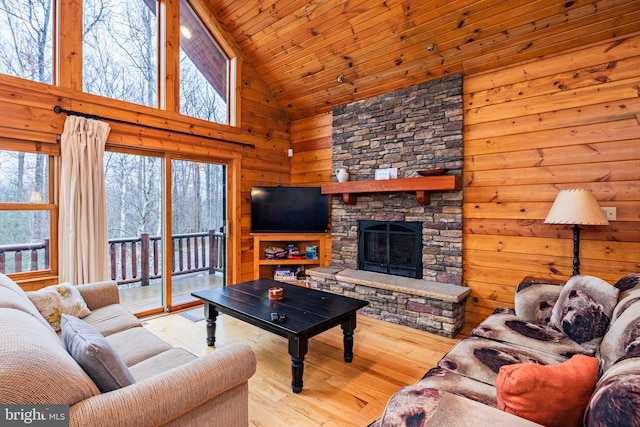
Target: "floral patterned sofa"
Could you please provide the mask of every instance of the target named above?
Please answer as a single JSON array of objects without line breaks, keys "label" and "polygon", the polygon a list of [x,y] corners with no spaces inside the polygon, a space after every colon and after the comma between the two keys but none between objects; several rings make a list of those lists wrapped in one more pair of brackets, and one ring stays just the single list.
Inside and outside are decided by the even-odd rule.
[{"label": "floral patterned sofa", "polygon": [[517,426],[535,425],[558,426],[640,426],[640,274],[634,273],[624,277],[613,286],[597,277],[578,275],[561,284],[526,279],[517,287],[514,308],[499,308],[454,347],[416,384],[404,387],[391,397],[381,418],[372,423],[370,427],[415,426]]}]

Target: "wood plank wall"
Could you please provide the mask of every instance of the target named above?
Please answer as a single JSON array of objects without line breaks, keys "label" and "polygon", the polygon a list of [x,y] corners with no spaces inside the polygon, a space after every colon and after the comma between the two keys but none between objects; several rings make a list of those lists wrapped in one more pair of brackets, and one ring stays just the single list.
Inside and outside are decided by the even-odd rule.
[{"label": "wood plank wall", "polygon": [[[473,289],[467,308],[467,327],[477,324],[499,306],[512,306],[516,285],[527,275],[566,280],[572,273],[573,244],[571,227],[542,224],[558,190],[571,188],[590,188],[602,206],[616,206],[618,219],[607,227],[583,227],[581,243],[581,273],[599,276],[612,283],[627,272],[640,272],[640,100],[638,94],[640,83],[640,36],[636,35],[495,71],[464,78],[465,107],[464,210],[464,285]],[[331,182],[330,144],[331,140],[330,113],[293,121],[291,126],[294,155],[291,172],[291,184]]]},{"label": "wood plank wall", "polygon": [[250,153],[243,153],[241,177],[241,268],[240,282],[253,280],[253,237],[250,233],[250,191],[252,186],[265,185],[287,185],[290,181],[290,161],[286,154],[291,145],[290,122],[286,115],[269,89],[264,83],[254,68],[246,62],[243,66],[242,87],[242,134],[246,137],[253,140],[258,139],[255,150]]},{"label": "wood plank wall", "polygon": [[[291,144],[294,154],[291,160],[291,186],[316,186],[322,183],[332,181],[332,113],[324,113],[306,119],[302,119],[291,122]],[[324,256],[326,264],[330,264],[331,254],[331,241],[327,239]]]},{"label": "wood plank wall", "polygon": [[291,163],[291,185],[315,185],[332,180],[332,113],[324,113],[310,118],[291,121],[291,143],[294,153]]},{"label": "wood plank wall", "polygon": [[515,286],[526,275],[566,280],[572,273],[573,246],[571,226],[543,224],[544,220],[559,190],[579,188],[591,189],[601,206],[617,207],[617,220],[609,226],[583,226],[580,251],[581,273],[598,276],[612,283],[627,273],[640,271],[640,127],[637,115],[640,111],[640,35],[599,44],[464,79],[465,130],[464,137],[464,284],[473,289],[467,308],[469,322],[479,322],[499,305],[512,305]]}]

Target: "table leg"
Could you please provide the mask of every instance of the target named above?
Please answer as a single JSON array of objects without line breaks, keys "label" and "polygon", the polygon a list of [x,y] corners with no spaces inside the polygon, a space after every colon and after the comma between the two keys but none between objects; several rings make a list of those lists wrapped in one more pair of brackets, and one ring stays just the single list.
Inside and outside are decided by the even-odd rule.
[{"label": "table leg", "polygon": [[300,393],[303,387],[304,356],[305,356],[308,350],[308,337],[289,337],[289,353],[291,357],[292,365],[291,364],[292,372],[292,379],[291,386],[294,393]]},{"label": "table leg", "polygon": [[343,331],[344,359],[346,363],[350,363],[353,359],[353,345],[354,341],[353,337],[356,326],[356,316],[355,312],[350,314],[348,319],[347,319],[341,323],[341,327]]},{"label": "table leg", "polygon": [[205,303],[204,308],[206,320],[206,328],[207,336],[206,341],[208,346],[214,346],[215,342],[216,320],[218,313],[214,306],[208,303]]}]

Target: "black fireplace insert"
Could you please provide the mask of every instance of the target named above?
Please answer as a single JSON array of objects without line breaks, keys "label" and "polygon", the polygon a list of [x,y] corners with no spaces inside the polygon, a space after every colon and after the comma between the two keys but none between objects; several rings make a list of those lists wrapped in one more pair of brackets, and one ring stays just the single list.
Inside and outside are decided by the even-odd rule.
[{"label": "black fireplace insert", "polygon": [[422,222],[394,222],[363,220],[359,222],[358,261],[358,269],[420,279],[422,278]]}]

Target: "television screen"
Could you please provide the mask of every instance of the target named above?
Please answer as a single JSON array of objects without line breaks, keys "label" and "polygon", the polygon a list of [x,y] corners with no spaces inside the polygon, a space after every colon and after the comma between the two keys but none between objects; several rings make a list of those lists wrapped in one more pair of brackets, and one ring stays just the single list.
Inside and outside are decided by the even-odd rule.
[{"label": "television screen", "polygon": [[251,188],[251,232],[260,233],[322,233],[328,231],[329,212],[328,201],[328,196],[321,194],[320,187],[273,187],[259,186]]}]

